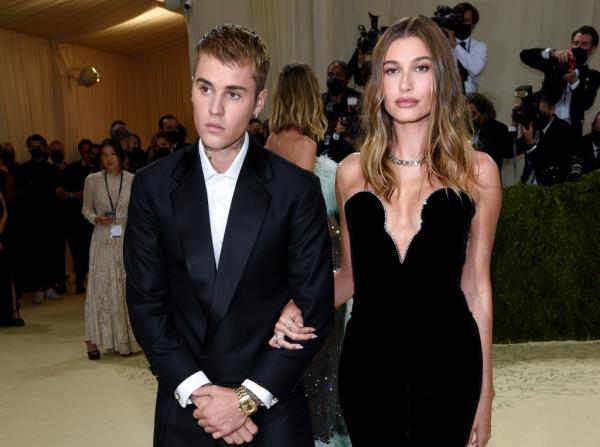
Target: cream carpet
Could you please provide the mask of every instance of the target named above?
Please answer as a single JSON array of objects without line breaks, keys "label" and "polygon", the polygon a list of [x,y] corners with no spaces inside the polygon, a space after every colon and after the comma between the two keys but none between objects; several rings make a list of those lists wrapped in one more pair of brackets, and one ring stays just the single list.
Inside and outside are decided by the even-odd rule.
[{"label": "cream carpet", "polygon": [[[33,306],[29,295],[24,298],[22,315],[28,324],[23,328],[0,328],[0,445],[7,447],[137,446],[151,446],[155,384],[142,355],[123,358],[114,354],[106,354],[97,363],[87,360],[83,338],[83,296],[70,295],[56,301]],[[496,399],[494,406],[492,447],[600,447],[600,341],[587,342],[557,342],[494,346]]]}]

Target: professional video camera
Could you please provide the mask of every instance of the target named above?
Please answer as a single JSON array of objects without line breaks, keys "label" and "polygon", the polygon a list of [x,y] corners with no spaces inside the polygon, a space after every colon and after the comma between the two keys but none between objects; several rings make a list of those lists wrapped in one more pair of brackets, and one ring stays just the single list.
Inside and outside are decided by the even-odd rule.
[{"label": "professional video camera", "polygon": [[[357,41],[357,47],[351,59],[348,64],[349,69],[354,76],[355,83],[362,86],[366,84],[370,76],[371,70],[371,63],[370,61],[372,52],[380,36],[388,27],[378,27],[378,22],[379,16],[368,13],[371,21],[371,28],[367,31],[365,25],[359,25],[358,28],[360,35]],[[364,57],[364,61],[361,66],[358,66],[358,61],[359,51]]]},{"label": "professional video camera", "polygon": [[453,8],[449,6],[438,5],[431,20],[435,22],[440,28],[445,29],[454,30],[456,26],[462,24],[464,17],[463,13],[455,12]]},{"label": "professional video camera", "polygon": [[539,114],[538,107],[538,101],[532,90],[532,86],[528,85],[523,85],[516,88],[514,94],[518,101],[512,111],[512,121],[525,127],[529,128],[531,124],[535,121]]}]

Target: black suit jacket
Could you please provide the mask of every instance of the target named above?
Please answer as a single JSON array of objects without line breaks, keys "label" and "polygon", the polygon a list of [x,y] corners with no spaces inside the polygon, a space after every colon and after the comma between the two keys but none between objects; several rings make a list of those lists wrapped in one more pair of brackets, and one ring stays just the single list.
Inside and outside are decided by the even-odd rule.
[{"label": "black suit jacket", "polygon": [[586,173],[599,169],[600,169],[600,152],[596,158],[594,154],[594,149],[591,134],[587,134],[582,138],[581,142],[577,151],[577,155],[583,159],[583,172]]},{"label": "black suit jacket", "polygon": [[522,137],[517,140],[517,155],[529,151],[526,155],[526,162],[521,178],[524,183],[531,173],[531,169],[534,169],[538,183],[543,184],[549,184],[545,174],[549,168],[558,168],[558,181],[563,181],[567,174],[572,156],[574,152],[572,132],[573,131],[567,122],[556,117],[555,116],[552,122],[544,134],[542,134],[536,148],[533,150],[527,146]]},{"label": "black suit jacket", "polygon": [[[579,67],[579,85],[572,93],[570,109],[571,124],[576,138],[581,138],[583,126],[584,112],[590,108],[593,104],[600,84],[600,72],[590,68],[586,65]],[[552,70],[556,63],[556,60],[550,59],[544,59],[542,56],[543,47],[521,50],[520,57],[523,63],[544,73],[544,78],[542,86],[542,91],[548,93],[557,100],[561,97],[562,93],[567,85],[567,81],[559,80],[552,76]]]},{"label": "black suit jacket", "polygon": [[[213,445],[213,440],[200,429],[191,415],[192,407],[182,409],[173,396],[174,389],[190,376],[202,369],[213,383],[233,387],[249,378],[281,400],[271,410],[261,409],[256,415],[260,432],[256,445],[305,445],[311,439],[307,408],[298,384],[311,358],[319,351],[331,327],[333,314],[333,284],[331,250],[324,202],[317,177],[266,150],[252,139],[235,188],[228,219],[218,269],[215,265],[204,176],[196,143],[139,171],[133,181],[123,256],[127,273],[127,301],[133,330],[159,380],[155,428],[155,445],[176,446]],[[316,328],[318,339],[303,343],[304,349],[291,351],[271,349],[267,344],[281,310],[291,297],[303,311],[305,320]],[[278,433],[273,444],[266,441],[270,432]]]}]

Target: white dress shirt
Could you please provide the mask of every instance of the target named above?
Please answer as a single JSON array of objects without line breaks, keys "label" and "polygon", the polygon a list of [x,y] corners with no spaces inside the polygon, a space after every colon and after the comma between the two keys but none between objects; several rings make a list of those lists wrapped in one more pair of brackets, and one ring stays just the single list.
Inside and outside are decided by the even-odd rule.
[{"label": "white dress shirt", "polygon": [[[579,77],[579,69],[575,69],[578,79],[572,84],[568,82],[567,83],[559,101],[555,104],[554,109],[554,113],[557,117],[566,121],[571,125],[570,109],[572,94],[573,91],[578,87],[580,82]],[[542,51],[542,58],[549,60],[552,49],[548,48]]]},{"label": "white dress shirt", "polygon": [[[487,45],[470,37],[464,40],[456,39],[457,44],[453,50],[455,59],[460,62],[467,72],[467,78],[465,81],[465,92],[468,93],[476,92],[479,85],[481,73],[485,67],[487,62]],[[461,47],[461,42],[465,42],[465,48]]]},{"label": "white dress shirt", "polygon": [[[220,256],[230,208],[237,181],[244,161],[248,152],[249,142],[248,134],[246,133],[242,147],[234,160],[225,172],[219,173],[215,170],[207,156],[201,140],[199,140],[198,149],[206,186],[211,231],[215,260],[218,269]],[[190,399],[191,393],[201,386],[212,383],[203,371],[199,371],[183,381],[176,389],[175,396],[182,408],[193,403]],[[270,408],[277,401],[269,391],[250,380],[246,379],[242,384],[258,397],[265,407]]]}]

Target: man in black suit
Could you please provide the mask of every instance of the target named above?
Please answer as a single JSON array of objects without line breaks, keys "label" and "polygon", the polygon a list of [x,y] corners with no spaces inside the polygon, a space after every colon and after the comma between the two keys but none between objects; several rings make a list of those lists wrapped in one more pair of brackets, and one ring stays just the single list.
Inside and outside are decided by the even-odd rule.
[{"label": "man in black suit", "polygon": [[521,60],[530,67],[544,72],[544,78],[542,89],[542,94],[550,97],[555,104],[556,115],[570,124],[573,130],[573,135],[577,138],[581,138],[583,126],[584,112],[593,105],[600,82],[600,72],[590,68],[586,63],[595,51],[598,45],[599,37],[597,32],[592,26],[583,26],[572,32],[570,49],[557,50],[549,48],[535,48],[522,50],[520,54]]},{"label": "man in black suit", "polygon": [[578,149],[577,154],[580,158],[582,162],[582,172],[585,173],[600,169],[600,112],[596,114],[596,115],[592,123],[591,132],[582,138],[581,143]]},{"label": "man in black suit", "polygon": [[522,183],[531,184],[551,185],[564,181],[568,171],[573,152],[573,143],[572,130],[567,122],[556,117],[551,99],[547,97],[542,97],[539,102],[539,113],[537,119],[529,126],[521,126],[521,136],[516,143],[517,155],[525,153],[525,164],[521,179]]},{"label": "man in black suit", "polygon": [[[133,330],[158,378],[154,446],[183,447],[221,446],[227,444],[249,442],[254,446],[313,446],[307,403],[300,380],[311,358],[319,351],[330,329],[333,315],[333,288],[332,265],[325,206],[317,177],[268,151],[251,139],[245,130],[250,117],[261,112],[267,93],[264,86],[269,64],[266,46],[255,32],[236,25],[222,25],[208,31],[197,44],[192,93],[195,125],[200,138],[197,142],[137,172],[132,188],[124,250],[127,277],[127,301]],[[316,336],[294,351],[272,349],[267,345],[279,313],[291,297],[298,303],[305,317],[316,329]]]}]

